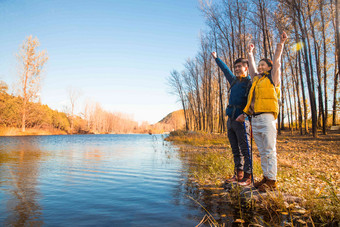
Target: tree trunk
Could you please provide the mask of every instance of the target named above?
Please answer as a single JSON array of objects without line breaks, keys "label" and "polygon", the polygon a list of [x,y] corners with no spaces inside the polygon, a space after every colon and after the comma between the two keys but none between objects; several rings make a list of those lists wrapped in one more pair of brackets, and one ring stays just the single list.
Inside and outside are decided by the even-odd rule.
[{"label": "tree trunk", "polygon": [[[218,78],[219,96],[219,127],[218,127],[220,132],[223,133],[225,130],[224,113],[223,100],[222,83],[223,81],[221,75],[221,71],[218,66],[217,68]],[[215,49],[218,54],[217,40],[216,36],[216,32],[214,30],[214,33]]]},{"label": "tree trunk", "polygon": [[[319,110],[318,125],[320,128],[321,124],[321,118],[322,120],[322,124],[323,132],[324,136],[326,134],[325,125],[325,117],[323,105],[323,101],[322,84],[321,74],[320,59],[320,49],[319,45],[315,39],[316,36],[315,31],[314,25],[312,21],[312,17],[309,3],[307,3],[308,15],[312,33],[312,37],[314,37],[313,41],[314,47],[314,52],[315,56],[318,82],[318,87],[317,85],[318,92]],[[313,65],[310,57],[311,72],[313,72],[312,67]],[[313,80],[313,74],[311,74],[312,78],[312,82]],[[308,50],[311,51],[311,48]],[[310,56],[311,58],[311,53]]]},{"label": "tree trunk", "polygon": [[259,8],[261,24],[261,30],[263,38],[263,45],[264,57],[267,58],[268,58],[268,53],[266,41],[266,37],[265,22],[265,10],[263,5],[265,4],[261,2],[263,1],[261,0],[259,0]]},{"label": "tree trunk", "polygon": [[[333,103],[333,115],[332,124],[335,125],[336,125],[337,108],[337,90],[339,79],[338,81],[340,70],[340,35],[339,31],[340,23],[340,17],[339,13],[340,2],[339,0],[335,0],[335,6],[336,10],[335,15],[335,31],[335,38],[336,42],[335,46],[336,58],[336,64],[338,68],[338,72],[336,74],[335,72],[334,80],[334,84]],[[336,68],[335,66],[335,70],[336,72]]]},{"label": "tree trunk", "polygon": [[284,88],[285,89],[283,78],[281,75],[281,95],[282,93],[281,98],[281,123],[280,121],[281,125],[281,127],[280,125],[281,130],[284,130],[285,129],[284,122],[284,118],[285,104]]},{"label": "tree trunk", "polygon": [[324,85],[324,107],[325,105],[324,114],[324,125],[323,129],[325,132],[326,126],[327,128],[328,116],[328,101],[327,82],[327,54],[326,35],[326,27],[325,22],[323,9],[324,3],[323,1],[319,1],[319,7],[321,19],[322,26],[323,48],[323,61]]},{"label": "tree trunk", "polygon": [[27,102],[25,98],[23,100],[22,118],[22,132],[25,132],[26,118],[26,114]]},{"label": "tree trunk", "polygon": [[303,134],[302,127],[302,110],[300,98],[299,84],[298,71],[298,58],[296,53],[295,64],[295,74],[294,71],[292,63],[291,66],[291,72],[293,76],[295,87],[297,100],[298,110],[298,122],[300,134],[301,135]]},{"label": "tree trunk", "polygon": [[296,92],[296,85],[292,79],[293,96],[294,102],[293,106],[294,106],[295,123],[295,127],[296,131],[298,129],[298,125],[297,121],[298,117],[297,115],[297,111],[296,102],[297,104],[296,98],[296,94],[295,96]]},{"label": "tree trunk", "polygon": [[336,125],[337,109],[337,90],[339,79],[339,70],[334,77],[334,85],[333,102],[333,110],[332,125],[334,126]]},{"label": "tree trunk", "polygon": [[[289,112],[287,107],[287,113],[290,120],[289,121],[289,128],[292,132],[292,124],[293,120],[292,115],[293,115],[292,113],[293,107],[292,109],[291,96],[289,87],[291,86],[288,86],[287,85],[288,96],[289,106],[289,110],[290,110]],[[287,84],[288,85],[288,81]]]},{"label": "tree trunk", "polygon": [[[229,8],[228,6],[229,14],[230,25],[231,31],[231,37],[232,53],[232,59],[235,59],[235,40],[234,25],[233,20],[234,16],[231,10],[231,3],[229,3]],[[229,62],[232,63],[232,62],[233,61]]]},{"label": "tree trunk", "polygon": [[[309,96],[311,109],[312,119],[312,133],[314,138],[317,137],[317,117],[316,108],[315,95],[313,85],[314,84],[310,65],[311,63],[310,61],[311,57],[310,50],[309,52],[306,45],[303,45],[302,51],[304,59],[305,73],[307,81],[307,85]],[[306,44],[308,42],[309,44],[309,42],[306,25],[305,22],[303,27],[302,22],[302,16],[304,15],[301,15],[300,9],[297,9],[297,14],[298,12],[297,19],[298,25],[299,25],[302,37],[302,41]],[[308,45],[309,49],[311,45]]]}]

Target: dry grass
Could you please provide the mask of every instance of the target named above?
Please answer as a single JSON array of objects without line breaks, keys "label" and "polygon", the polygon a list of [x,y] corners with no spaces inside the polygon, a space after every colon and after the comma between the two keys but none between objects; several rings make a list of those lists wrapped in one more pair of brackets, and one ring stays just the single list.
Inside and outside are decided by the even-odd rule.
[{"label": "dry grass", "polygon": [[311,213],[314,218],[322,223],[326,223],[333,220],[340,221],[340,202],[339,198],[340,192],[340,164],[339,160],[340,150],[340,134],[335,132],[331,132],[327,135],[321,135],[316,140],[310,136],[286,135],[279,136],[278,141],[278,154],[279,176],[280,187],[283,192],[298,196],[303,198],[302,206],[306,207]]},{"label": "dry grass", "polygon": [[170,133],[170,137],[166,138],[166,140],[171,141],[176,141],[176,143],[193,145],[198,146],[204,146],[221,145],[225,145],[228,139],[226,134],[211,134],[204,132],[199,132],[189,131],[177,130],[179,131],[174,131]]},{"label": "dry grass", "polygon": [[21,128],[7,127],[0,127],[0,136],[18,136],[37,135],[57,135],[66,134],[66,132],[61,130],[55,129],[46,129],[30,128],[26,128],[25,132],[23,132],[22,133]]},{"label": "dry grass", "polygon": [[[340,150],[340,132],[331,132],[327,135],[321,135],[315,139],[308,135],[301,136],[285,132],[278,136],[277,144],[278,168],[279,195],[288,194],[302,198],[300,204],[292,203],[290,204],[285,201],[282,196],[273,195],[268,197],[268,199],[257,205],[272,215],[276,213],[281,216],[287,214],[287,219],[302,224],[306,222],[312,225],[316,224],[339,223],[340,219],[340,204],[339,200],[340,190],[340,164],[339,160]],[[186,134],[182,132],[174,137],[170,136],[168,140],[176,141],[180,142],[182,158],[188,160],[189,171],[192,178],[201,188],[207,185],[214,187],[219,187],[225,178],[233,175],[233,161],[232,154],[225,135],[220,136],[220,140],[216,135],[208,135],[191,133],[194,138],[190,139],[190,133]],[[254,142],[254,149],[253,155],[254,161],[254,176],[258,181],[262,177],[262,173],[260,165],[260,158]],[[308,210],[302,212],[301,206]],[[224,143],[216,143],[216,141],[224,141]],[[183,145],[187,140],[189,145]],[[275,220],[271,216],[268,220]],[[294,219],[293,215],[300,217]],[[199,141],[196,145],[193,141]],[[209,141],[212,137],[214,141]],[[185,138],[180,139],[181,135]],[[304,217],[305,221],[300,216]],[[262,224],[265,224],[262,219]]]}]

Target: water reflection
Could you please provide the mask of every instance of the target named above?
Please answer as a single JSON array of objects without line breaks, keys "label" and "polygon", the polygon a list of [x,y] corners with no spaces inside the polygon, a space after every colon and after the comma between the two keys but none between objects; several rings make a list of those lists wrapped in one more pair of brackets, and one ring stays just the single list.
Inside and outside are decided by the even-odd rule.
[{"label": "water reflection", "polygon": [[102,153],[99,149],[95,149],[92,151],[88,151],[84,153],[84,159],[92,160],[96,162],[100,162],[101,161],[103,156],[103,151]]},{"label": "water reflection", "polygon": [[4,222],[6,226],[39,226],[43,224],[43,222],[40,218],[42,214],[42,209],[37,199],[39,197],[39,193],[37,189],[37,180],[39,176],[39,164],[44,154],[39,148],[36,143],[31,143],[26,140],[22,140],[18,137],[18,143],[15,143],[10,149],[3,145],[0,150],[0,160],[1,170],[5,172],[3,179],[8,182],[7,191],[12,195],[12,199],[7,201],[7,208],[8,216]]},{"label": "water reflection", "polygon": [[159,136],[139,135],[90,135],[84,136],[75,135],[71,136],[0,137],[0,199],[4,205],[0,207],[0,224],[8,226],[38,226],[42,225],[59,226],[66,226],[71,224],[89,226],[161,226],[193,226],[199,222],[203,214],[197,205],[185,196],[187,184],[186,173],[182,169],[182,165],[173,148]]}]

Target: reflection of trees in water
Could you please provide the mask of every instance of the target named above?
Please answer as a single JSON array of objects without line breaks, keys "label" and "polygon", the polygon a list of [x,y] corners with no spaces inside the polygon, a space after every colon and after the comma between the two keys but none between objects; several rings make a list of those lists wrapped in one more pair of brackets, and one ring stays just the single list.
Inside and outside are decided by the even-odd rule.
[{"label": "reflection of trees in water", "polygon": [[97,149],[95,149],[88,151],[84,152],[84,160],[92,160],[97,162],[101,162],[104,154],[103,153],[101,150]]},{"label": "reflection of trees in water", "polygon": [[39,174],[39,161],[41,160],[42,154],[36,144],[32,143],[26,138],[20,138],[14,147],[6,148],[0,150],[0,162],[6,172],[8,172],[6,178],[8,178],[13,189],[9,192],[13,195],[8,199],[7,206],[7,210],[9,215],[5,221],[5,226],[39,226],[43,224],[41,217],[41,208],[37,200],[39,194],[36,189],[37,181]]}]

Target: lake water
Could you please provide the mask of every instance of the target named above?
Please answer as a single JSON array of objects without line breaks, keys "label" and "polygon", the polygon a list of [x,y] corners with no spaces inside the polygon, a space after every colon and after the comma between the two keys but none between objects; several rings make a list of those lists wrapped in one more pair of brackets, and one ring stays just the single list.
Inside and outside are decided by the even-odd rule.
[{"label": "lake water", "polygon": [[196,226],[205,214],[200,206],[187,197],[191,189],[188,185],[187,172],[175,149],[160,135],[60,135],[50,136],[0,137],[0,226],[7,226],[153,226]]}]

